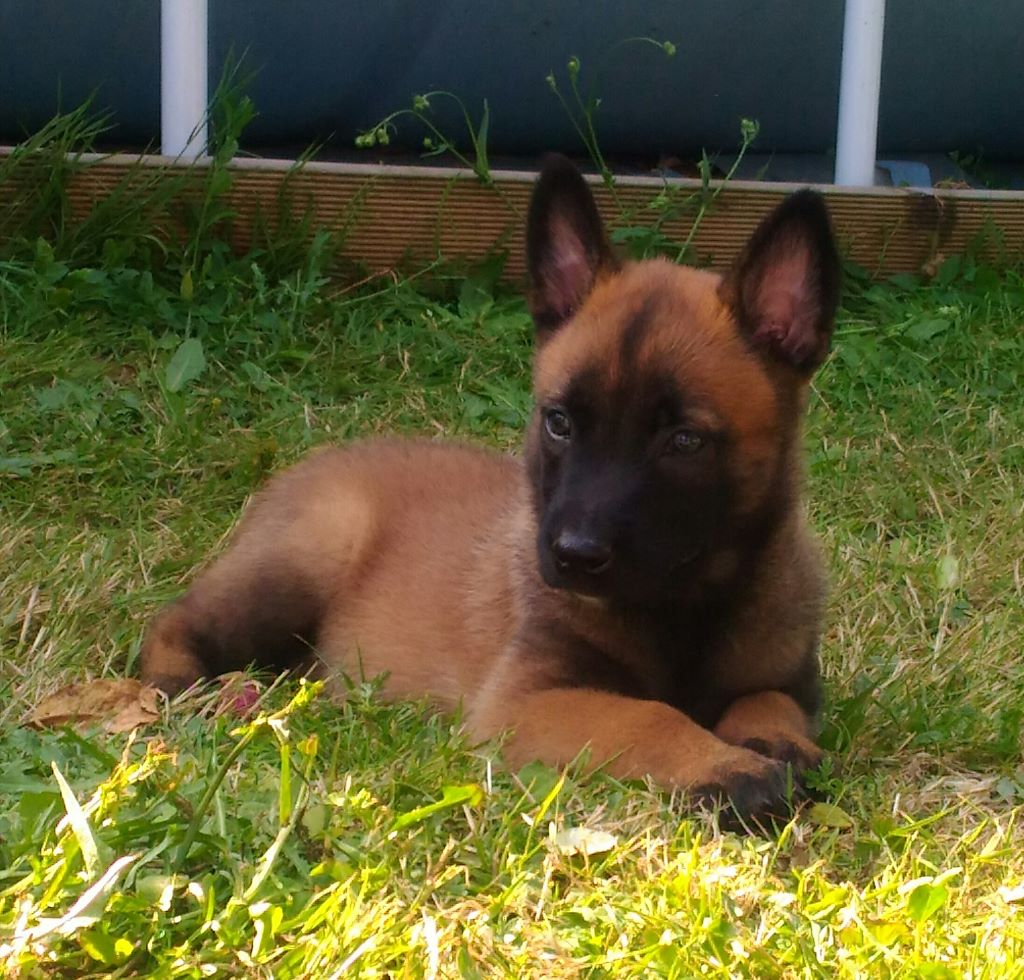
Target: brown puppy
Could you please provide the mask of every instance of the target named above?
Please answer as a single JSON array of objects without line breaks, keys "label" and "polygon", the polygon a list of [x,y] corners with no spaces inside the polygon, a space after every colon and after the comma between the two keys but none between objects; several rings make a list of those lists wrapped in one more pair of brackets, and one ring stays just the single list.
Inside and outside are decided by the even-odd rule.
[{"label": "brown puppy", "polygon": [[793,194],[759,227],[733,271],[724,277],[658,260],[620,264],[612,257],[590,190],[567,159],[548,160],[534,192],[528,226],[531,305],[537,329],[533,414],[523,461],[479,449],[414,441],[379,441],[322,451],[272,480],[250,507],[229,548],[153,623],[142,652],[142,678],[172,693],[200,678],[254,663],[278,668],[317,660],[329,675],[387,675],[384,690],[393,698],[430,695],[445,709],[463,703],[470,732],[484,739],[511,730],[504,754],[514,766],[536,758],[560,766],[587,749],[591,760],[624,777],[649,775],[661,784],[728,797],[741,814],[768,811],[786,795],[786,762],[802,769],[820,761],[813,737],[819,698],[817,651],[824,592],[817,551],[801,510],[801,422],[808,379],[828,352],[839,283],[837,255],[823,201],[810,191]]}]

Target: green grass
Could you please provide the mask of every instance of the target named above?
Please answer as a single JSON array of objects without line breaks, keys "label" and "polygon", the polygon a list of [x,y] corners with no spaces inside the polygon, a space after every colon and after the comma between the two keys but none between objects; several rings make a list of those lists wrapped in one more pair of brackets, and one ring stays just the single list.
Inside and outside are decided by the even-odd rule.
[{"label": "green grass", "polygon": [[[236,976],[757,976],[1010,977],[1024,974],[1024,771],[1022,767],[1024,464],[1024,279],[952,260],[929,285],[904,277],[880,286],[852,277],[833,358],[816,380],[807,438],[811,511],[829,556],[834,588],[823,657],[828,689],[825,738],[835,765],[822,778],[834,807],[801,814],[773,838],[733,836],[663,793],[571,771],[502,771],[495,746],[468,745],[453,719],[433,716],[424,705],[382,703],[368,684],[339,705],[293,683],[272,687],[249,722],[227,712],[215,691],[169,709],[161,725],[129,737],[33,731],[20,725],[39,699],[63,683],[133,670],[144,623],[220,541],[263,478],[317,444],[380,432],[414,432],[515,447],[529,408],[529,319],[520,300],[495,288],[490,275],[378,282],[362,292],[339,292],[324,280],[322,247],[281,268],[266,251],[237,261],[213,246],[178,257],[76,239],[73,258],[63,251],[25,241],[0,253],[0,960],[10,975]],[[597,854],[572,853],[570,829],[593,830]]]}]

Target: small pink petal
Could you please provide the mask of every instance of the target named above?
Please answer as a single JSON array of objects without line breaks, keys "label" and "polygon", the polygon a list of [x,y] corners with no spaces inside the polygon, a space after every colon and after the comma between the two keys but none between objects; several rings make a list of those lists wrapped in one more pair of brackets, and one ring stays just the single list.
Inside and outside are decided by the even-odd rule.
[{"label": "small pink petal", "polygon": [[258,702],[262,692],[262,686],[239,671],[219,676],[218,680],[222,687],[218,701],[218,714],[224,713],[246,717],[252,712]]}]

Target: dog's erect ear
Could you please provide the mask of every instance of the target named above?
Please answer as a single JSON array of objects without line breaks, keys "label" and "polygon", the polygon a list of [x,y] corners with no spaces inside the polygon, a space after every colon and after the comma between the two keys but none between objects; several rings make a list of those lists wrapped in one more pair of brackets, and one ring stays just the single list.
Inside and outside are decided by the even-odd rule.
[{"label": "dog's erect ear", "polygon": [[757,349],[809,376],[828,356],[840,287],[840,262],[823,196],[807,189],[789,196],[755,231],[733,268],[723,281],[723,297],[733,308],[741,329]]},{"label": "dog's erect ear", "polygon": [[612,269],[615,264],[592,193],[577,168],[563,155],[549,155],[545,160],[530,203],[526,239],[527,261],[530,283],[530,306],[539,337],[543,339],[571,317],[585,299],[601,272]]}]

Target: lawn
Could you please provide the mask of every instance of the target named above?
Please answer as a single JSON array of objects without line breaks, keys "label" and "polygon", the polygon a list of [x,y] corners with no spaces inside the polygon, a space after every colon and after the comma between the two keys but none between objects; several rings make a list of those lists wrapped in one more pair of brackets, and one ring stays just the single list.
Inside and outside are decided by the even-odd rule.
[{"label": "lawn", "polygon": [[133,672],[145,622],[220,542],[262,480],[315,445],[388,431],[467,439],[514,450],[529,409],[530,322],[522,302],[487,270],[384,278],[350,291],[327,279],[328,244],[234,258],[210,239],[170,253],[134,228],[120,235],[75,234],[50,222],[50,241],[12,234],[0,247],[0,961],[10,976],[718,976],[1012,977],[1024,975],[1024,773],[1021,738],[1024,703],[1024,278],[968,260],[950,259],[929,282],[906,276],[875,284],[851,269],[833,357],[816,379],[806,439],[811,516],[824,541],[834,584],[822,659],[827,683],[824,741],[832,755],[818,782],[828,801],[767,836],[734,835],[660,791],[572,771],[502,771],[496,746],[468,744],[454,719],[433,716],[423,704],[385,705],[366,682],[340,705],[295,682],[273,685],[247,718],[214,688],[163,708],[162,720],[129,736],[25,728],[32,707],[61,684]]}]

